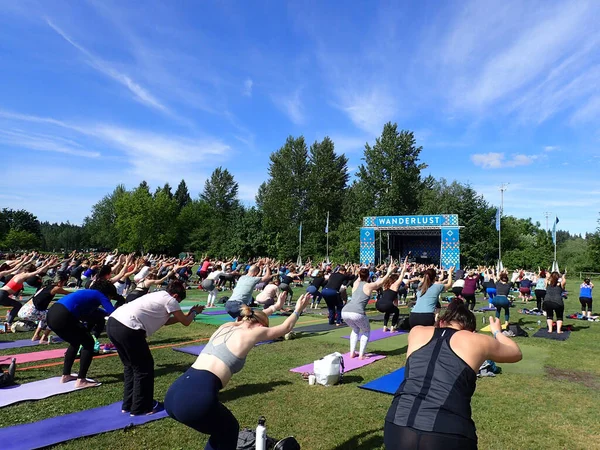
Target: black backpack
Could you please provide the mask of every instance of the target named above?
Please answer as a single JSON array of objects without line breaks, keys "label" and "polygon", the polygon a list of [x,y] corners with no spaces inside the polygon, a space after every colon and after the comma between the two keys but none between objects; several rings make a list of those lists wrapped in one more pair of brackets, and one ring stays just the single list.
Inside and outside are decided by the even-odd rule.
[{"label": "black backpack", "polygon": [[508,329],[508,331],[512,331],[516,337],[528,337],[528,333],[524,330],[517,324],[509,324]]},{"label": "black backpack", "polygon": [[[244,428],[239,432],[236,450],[255,450],[256,444],[256,436],[255,431],[248,428]],[[294,437],[288,437],[278,441],[268,436],[267,437],[267,449],[276,450],[300,450],[300,445]]]}]

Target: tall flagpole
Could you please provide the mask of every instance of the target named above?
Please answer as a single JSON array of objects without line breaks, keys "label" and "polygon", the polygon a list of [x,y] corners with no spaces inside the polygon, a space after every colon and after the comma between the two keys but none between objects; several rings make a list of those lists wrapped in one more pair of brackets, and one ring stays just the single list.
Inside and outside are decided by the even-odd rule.
[{"label": "tall flagpole", "polygon": [[503,268],[501,256],[501,220],[503,213],[504,191],[505,191],[508,184],[509,183],[502,183],[500,187],[501,197],[501,203],[498,220],[498,231],[499,247],[498,270],[499,272],[503,270]]},{"label": "tall flagpole", "polygon": [[328,248],[329,236],[329,210],[327,213],[326,230],[325,228],[326,234],[326,260],[329,265],[329,252]]}]

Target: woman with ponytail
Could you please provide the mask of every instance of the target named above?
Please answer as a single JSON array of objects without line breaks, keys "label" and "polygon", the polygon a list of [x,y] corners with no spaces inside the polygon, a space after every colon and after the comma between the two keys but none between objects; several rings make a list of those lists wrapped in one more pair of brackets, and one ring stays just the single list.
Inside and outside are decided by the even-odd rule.
[{"label": "woman with ponytail", "polygon": [[455,267],[451,267],[448,272],[446,281],[436,283],[436,271],[431,268],[427,269],[423,275],[423,280],[419,286],[417,293],[417,301],[409,316],[409,323],[411,328],[418,325],[429,326],[433,326],[435,322],[435,309],[439,307],[439,296],[443,291],[451,288],[452,284],[452,273]]},{"label": "woman with ponytail", "polygon": [[408,335],[408,347],[404,381],[399,386],[385,420],[384,443],[387,450],[402,450],[425,449],[430,450],[477,449],[477,438],[475,425],[471,417],[471,398],[475,390],[478,369],[484,361],[489,359],[500,363],[512,363],[522,360],[522,354],[517,344],[503,334],[498,318],[490,317],[490,327],[494,336],[475,333],[476,325],[475,316],[460,299],[454,299],[436,326],[415,326]]},{"label": "woman with ponytail", "polygon": [[311,298],[310,294],[304,294],[298,299],[294,312],[280,325],[269,327],[268,316],[281,308],[286,298],[286,292],[279,296],[277,303],[263,311],[253,309],[246,305],[240,307],[238,321],[225,324],[218,328],[191,367],[170,386],[165,398],[165,408],[170,417],[199,432],[210,436],[205,449],[235,449],[237,445],[239,425],[233,414],[219,401],[218,394],[227,384],[233,375],[241,370],[251,349],[259,342],[273,340],[283,336],[292,330],[302,312],[310,302]]}]

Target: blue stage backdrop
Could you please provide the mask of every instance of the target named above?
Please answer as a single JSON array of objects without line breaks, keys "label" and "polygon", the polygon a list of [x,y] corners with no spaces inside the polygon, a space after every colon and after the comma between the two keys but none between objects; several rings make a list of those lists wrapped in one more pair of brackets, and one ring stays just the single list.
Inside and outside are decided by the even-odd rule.
[{"label": "blue stage backdrop", "polygon": [[375,263],[376,252],[375,247],[375,237],[376,231],[410,230],[440,230],[440,251],[433,254],[439,257],[440,265],[445,269],[452,267],[460,268],[460,231],[458,215],[452,214],[443,215],[401,216],[375,216],[363,218],[363,226],[360,231],[360,260],[362,264],[370,264]]}]

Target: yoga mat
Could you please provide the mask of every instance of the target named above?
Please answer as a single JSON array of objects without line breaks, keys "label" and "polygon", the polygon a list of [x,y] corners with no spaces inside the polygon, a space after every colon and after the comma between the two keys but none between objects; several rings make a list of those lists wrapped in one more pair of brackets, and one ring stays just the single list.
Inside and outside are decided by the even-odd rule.
[{"label": "yoga mat", "polygon": [[206,309],[201,313],[204,315],[221,315],[228,314],[226,310],[220,310]]},{"label": "yoga mat", "polygon": [[45,360],[50,359],[63,358],[66,350],[64,347],[60,349],[48,350],[43,351],[20,354],[14,355],[4,355],[0,356],[0,364],[10,364],[12,358],[16,358],[18,364]]},{"label": "yoga mat", "polygon": [[571,331],[564,331],[560,334],[556,333],[557,332],[549,333],[548,334],[548,329],[544,328],[538,330],[534,335],[533,333],[533,337],[550,339],[553,340],[562,341],[566,341],[570,336]]},{"label": "yoga mat", "polygon": [[3,450],[25,450],[42,448],[81,437],[85,437],[116,430],[135,425],[139,425],[167,417],[166,411],[162,410],[154,414],[132,417],[128,413],[121,413],[121,401],[110,405],[91,409],[47,419],[36,422],[8,427],[0,429],[0,440]]},{"label": "yoga mat", "polygon": [[[386,358],[386,355],[367,354],[365,359],[361,360],[357,357],[354,358],[350,358],[350,353],[343,354],[344,368],[344,372],[348,372],[370,364],[381,359]],[[296,368],[290,369],[291,372],[300,373],[308,372],[311,373],[314,371],[314,362]]]},{"label": "yoga mat", "polygon": [[482,312],[495,311],[498,309],[494,307],[490,308],[491,307],[484,307],[486,308],[481,308],[477,309],[478,312]]},{"label": "yoga mat", "polygon": [[[371,330],[370,334],[369,341],[376,341],[387,338],[401,335],[407,333],[406,331],[388,332],[390,331],[385,332],[380,328],[379,328],[375,330]],[[350,339],[350,336],[343,336],[344,339]]]},{"label": "yoga mat", "polygon": [[369,382],[363,385],[359,385],[359,388],[370,390],[377,392],[389,394],[393,395],[397,390],[399,386],[404,379],[405,375],[405,368],[403,367],[388,374],[376,379]]},{"label": "yoga mat", "polygon": [[60,383],[61,377],[55,377],[47,379],[8,387],[0,389],[0,408],[16,403],[24,401],[37,400],[44,399],[53,396],[72,392],[81,389],[75,388],[75,381],[64,383]]},{"label": "yoga mat", "polygon": [[195,317],[195,322],[200,323],[205,323],[213,325],[217,325],[219,326],[225,323],[234,321],[235,320],[228,315],[218,315],[216,316],[200,314]]},{"label": "yoga mat", "polygon": [[296,332],[314,332],[312,333],[329,331],[345,327],[348,325],[343,324],[339,326],[331,325],[327,322],[318,324],[297,327],[293,330]]},{"label": "yoga mat", "polygon": [[[0,342],[0,351],[3,350],[15,348],[20,348],[34,346],[39,345],[49,345],[45,343],[44,344],[40,344],[39,341],[31,341],[31,339],[23,339],[25,340],[8,341]],[[52,343],[57,343],[64,341],[57,336],[52,336]]]},{"label": "yoga mat", "polygon": [[[491,334],[491,328],[489,324],[479,330],[482,332],[490,332]],[[501,327],[504,330],[508,329],[507,328],[507,323],[503,323]]]}]

